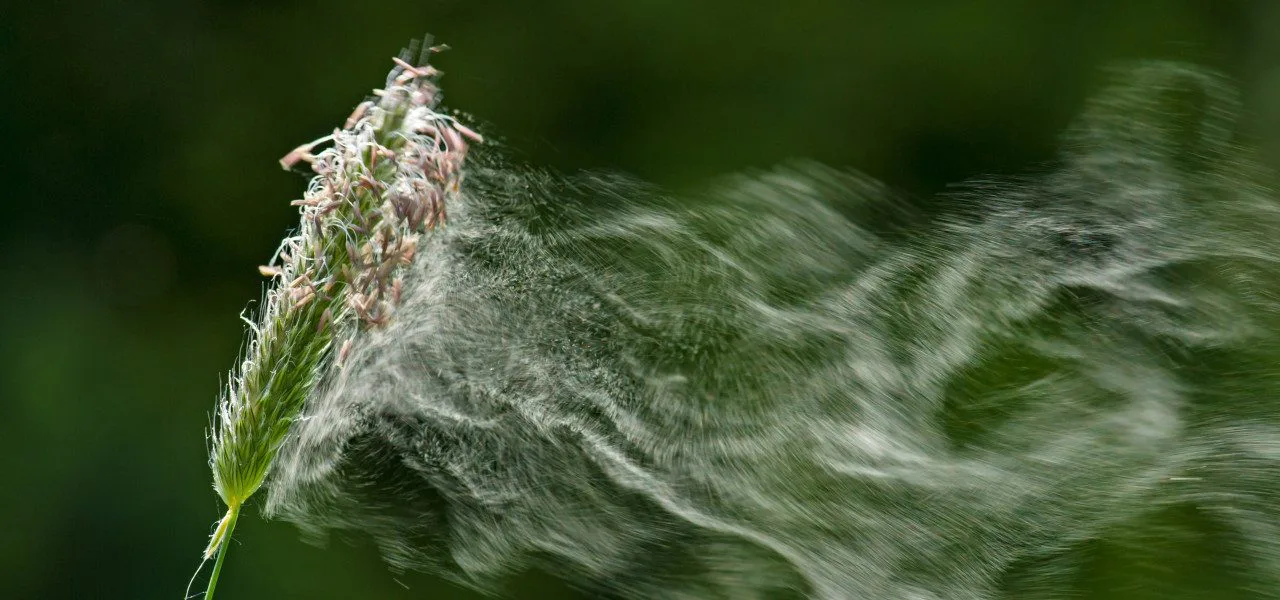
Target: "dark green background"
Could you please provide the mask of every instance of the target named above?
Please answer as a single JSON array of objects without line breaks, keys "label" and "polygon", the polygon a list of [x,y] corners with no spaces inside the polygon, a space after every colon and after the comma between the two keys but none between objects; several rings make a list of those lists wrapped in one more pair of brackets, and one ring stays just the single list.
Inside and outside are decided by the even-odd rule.
[{"label": "dark green background", "polygon": [[[1280,13],[1271,2],[1048,0],[694,2],[689,0],[514,2],[413,1],[225,2],[47,0],[0,8],[0,167],[5,225],[0,236],[0,598],[179,598],[221,507],[210,488],[205,449],[210,410],[242,340],[239,312],[260,294],[257,270],[297,219],[288,201],[301,195],[305,178],[281,171],[275,161],[293,146],[328,132],[384,77],[392,56],[411,38],[429,31],[455,49],[439,58],[449,105],[472,113],[521,160],[566,169],[617,168],[678,188],[720,173],[801,156],[857,167],[921,197],[949,182],[984,173],[1017,173],[1052,158],[1055,136],[1101,80],[1099,68],[1119,58],[1180,58],[1220,68],[1258,91],[1279,59]],[[366,543],[336,543],[323,550],[304,544],[289,525],[263,522],[252,507],[238,529],[220,598],[465,598],[467,593],[425,576],[389,574]],[[533,577],[512,587],[515,598],[568,598],[559,584]]]}]

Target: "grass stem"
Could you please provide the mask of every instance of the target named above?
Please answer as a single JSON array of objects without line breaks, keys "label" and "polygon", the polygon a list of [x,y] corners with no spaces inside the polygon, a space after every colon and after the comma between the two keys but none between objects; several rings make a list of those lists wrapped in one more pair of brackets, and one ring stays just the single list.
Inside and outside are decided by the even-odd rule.
[{"label": "grass stem", "polygon": [[207,587],[203,600],[212,600],[228,548],[230,539],[235,527],[238,516],[240,505],[229,507],[227,514],[222,521],[214,535],[210,548],[212,550],[216,548],[217,556]]}]

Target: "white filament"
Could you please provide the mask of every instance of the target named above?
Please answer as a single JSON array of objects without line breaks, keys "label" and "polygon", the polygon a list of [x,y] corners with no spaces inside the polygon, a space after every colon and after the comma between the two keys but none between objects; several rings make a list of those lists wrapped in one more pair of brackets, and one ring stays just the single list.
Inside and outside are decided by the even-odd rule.
[{"label": "white filament", "polygon": [[[1058,168],[1038,178],[970,186],[953,198],[967,216],[916,219],[882,186],[861,176],[806,163],[728,180],[701,197],[673,199],[639,182],[616,176],[560,177],[498,164],[471,168],[447,226],[425,239],[395,320],[386,329],[358,337],[344,369],[334,368],[293,430],[270,480],[269,510],[311,531],[354,530],[373,537],[394,565],[436,570],[486,590],[504,573],[542,567],[603,593],[630,598],[811,598],[943,599],[1092,597],[1084,582],[1105,552],[1122,553],[1139,585],[1114,597],[1200,597],[1195,577],[1220,597],[1280,597],[1280,345],[1277,204],[1244,153],[1230,144],[1235,108],[1230,91],[1213,76],[1175,65],[1144,65],[1093,103],[1068,135]],[[1206,573],[1153,575],[1183,554],[1197,557]]]}]

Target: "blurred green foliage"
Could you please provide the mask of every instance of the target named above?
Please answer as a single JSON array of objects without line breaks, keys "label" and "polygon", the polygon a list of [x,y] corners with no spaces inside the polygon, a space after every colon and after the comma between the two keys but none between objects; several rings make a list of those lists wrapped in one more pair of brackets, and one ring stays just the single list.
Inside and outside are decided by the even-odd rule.
[{"label": "blurred green foliage", "polygon": [[[1263,2],[1164,0],[934,0],[910,2],[795,0],[782,3],[656,0],[515,2],[394,0],[294,2],[66,1],[10,5],[0,23],[0,127],[6,225],[0,235],[0,456],[5,457],[6,484],[0,494],[0,596],[8,598],[176,598],[185,586],[221,508],[209,485],[204,433],[223,376],[236,357],[244,328],[236,315],[261,293],[257,269],[297,219],[288,201],[300,196],[306,179],[280,170],[275,161],[290,149],[337,126],[368,89],[379,86],[398,48],[427,31],[455,49],[440,58],[448,105],[469,112],[520,160],[567,170],[612,167],[679,188],[715,175],[798,156],[859,168],[921,198],[970,175],[1021,172],[1051,158],[1056,137],[1112,60],[1174,57],[1217,67],[1247,82],[1268,70],[1278,15]],[[306,546],[289,525],[263,522],[250,506],[220,589],[224,598],[466,598],[469,593],[424,575],[390,573],[365,541]],[[563,584],[533,574],[511,586],[516,598],[571,598]]]}]

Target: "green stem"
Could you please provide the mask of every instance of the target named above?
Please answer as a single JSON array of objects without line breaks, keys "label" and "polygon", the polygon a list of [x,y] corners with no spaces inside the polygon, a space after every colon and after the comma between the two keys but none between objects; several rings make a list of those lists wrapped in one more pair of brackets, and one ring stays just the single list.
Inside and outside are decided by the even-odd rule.
[{"label": "green stem", "polygon": [[232,533],[235,527],[240,507],[238,504],[229,508],[223,524],[215,535],[214,543],[220,546],[217,550],[217,556],[208,584],[204,600],[212,600],[227,551]]}]

